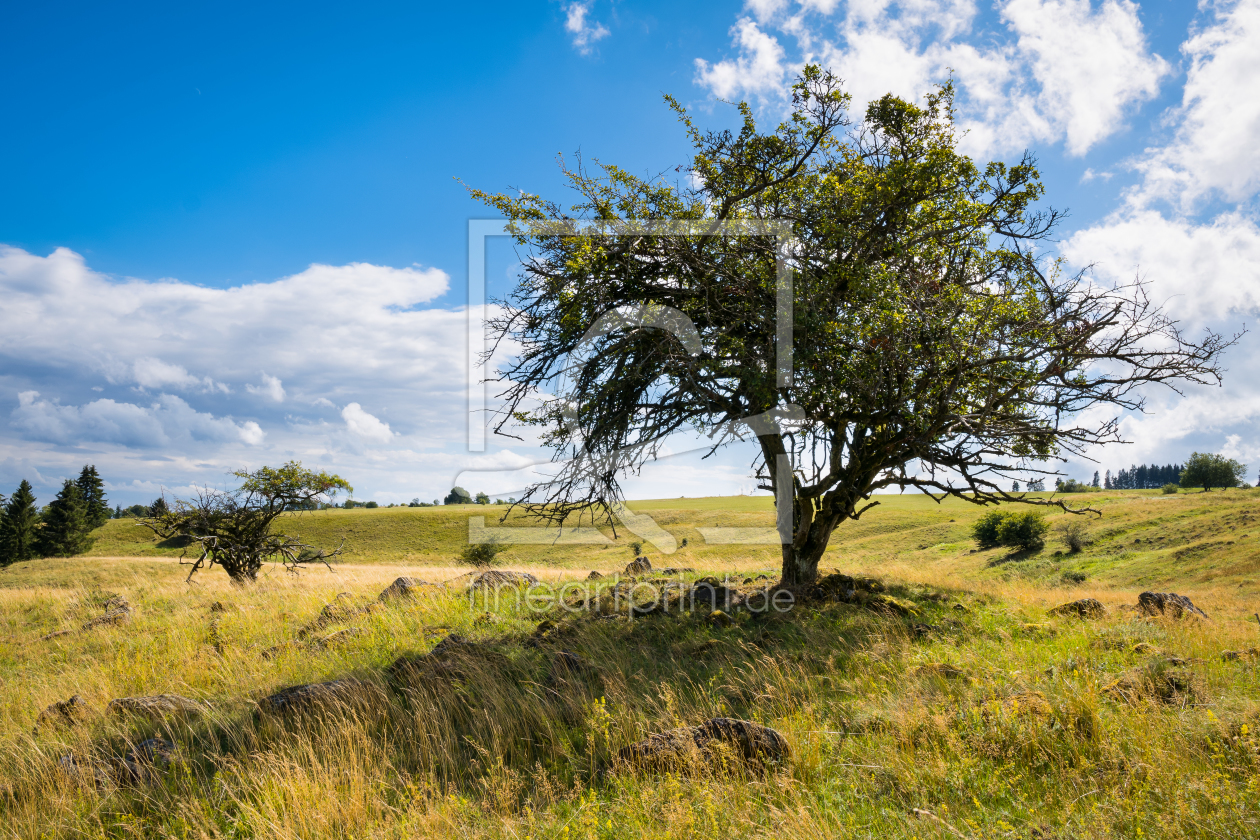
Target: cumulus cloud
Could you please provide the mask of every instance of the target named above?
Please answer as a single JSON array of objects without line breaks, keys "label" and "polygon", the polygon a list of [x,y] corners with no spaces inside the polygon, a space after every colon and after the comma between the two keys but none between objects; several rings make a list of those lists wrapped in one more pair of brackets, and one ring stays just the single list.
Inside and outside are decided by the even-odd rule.
[{"label": "cumulus cloud", "polygon": [[362,409],[359,403],[352,402],[342,409],[341,415],[351,433],[362,439],[384,443],[390,442],[394,435],[388,424]]},{"label": "cumulus cloud", "polygon": [[355,485],[385,493],[382,501],[445,493],[463,461],[467,411],[466,334],[468,322],[464,309],[435,306],[450,284],[446,274],[434,268],[318,264],[276,281],[229,288],[210,288],[169,280],[158,282],[113,278],[93,271],[77,253],[61,248],[45,256],[0,246],[0,486],[43,475],[51,483],[75,474],[89,456],[126,501],[136,482],[177,486],[204,481],[221,483],[232,469],[296,458],[346,475]]},{"label": "cumulus cloud", "polygon": [[[739,19],[732,32],[736,56],[713,63],[697,59],[697,82],[719,97],[772,96],[801,64],[814,60],[838,73],[854,97],[855,111],[887,92],[916,100],[952,74],[960,90],[960,122],[968,133],[963,145],[972,153],[985,154],[1022,148],[1032,142],[1064,141],[1070,154],[1079,155],[1122,128],[1132,107],[1157,95],[1161,80],[1170,72],[1167,61],[1150,52],[1135,4],[1127,0],[1105,0],[1095,9],[1088,0],[1008,0],[998,6],[1006,32],[977,31],[975,0],[838,3],[833,0],[760,0],[747,4],[752,16]],[[796,50],[790,59],[772,31],[792,40]]]},{"label": "cumulus cloud", "polygon": [[592,0],[576,0],[565,7],[566,16],[565,23],[565,29],[572,37],[572,42],[582,55],[586,55],[592,52],[594,44],[610,34],[609,30],[600,23],[588,18],[593,4]]},{"label": "cumulus cloud", "polygon": [[1260,76],[1260,0],[1242,0],[1238,2],[1214,4],[1215,21],[1185,42],[1182,48],[1190,63],[1181,105],[1167,114],[1167,123],[1176,126],[1172,143],[1150,150],[1135,164],[1145,179],[1131,197],[1135,204],[1146,204],[1162,198],[1182,211],[1190,211],[1206,198],[1216,197],[1230,202],[1249,202],[1260,189],[1260,98],[1255,91],[1255,82]]},{"label": "cumulus cloud", "polygon": [[258,386],[251,384],[246,384],[246,390],[253,394],[265,396],[278,403],[283,402],[286,396],[286,393],[283,387],[282,382],[279,378],[262,373],[262,385]]},{"label": "cumulus cloud", "polygon": [[265,434],[255,421],[247,421],[238,424],[229,417],[219,417],[196,411],[178,396],[162,395],[156,402],[143,406],[104,398],[80,406],[62,405],[56,400],[41,399],[38,391],[25,391],[18,395],[19,405],[11,414],[11,425],[26,433],[30,439],[62,444],[111,443],[140,448],[157,448],[188,442],[239,442],[254,446],[263,443]]}]

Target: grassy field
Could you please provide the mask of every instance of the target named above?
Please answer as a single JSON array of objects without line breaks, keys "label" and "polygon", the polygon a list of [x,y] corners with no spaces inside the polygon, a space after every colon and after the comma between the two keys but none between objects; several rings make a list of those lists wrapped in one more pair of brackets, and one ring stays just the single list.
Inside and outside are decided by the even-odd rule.
[{"label": "grassy field", "polygon": [[[275,570],[248,590],[231,587],[218,569],[185,584],[177,549],[159,547],[127,520],[108,523],[89,557],[34,561],[0,571],[0,837],[492,837],[496,838],[751,837],[1260,837],[1260,658],[1246,652],[1260,646],[1260,490],[1208,494],[1103,493],[1084,496],[1104,514],[1091,522],[1093,545],[1072,555],[1052,538],[1042,551],[977,550],[968,533],[981,508],[899,495],[837,532],[823,567],[882,579],[889,598],[805,603],[782,615],[735,611],[730,627],[697,615],[612,619],[559,609],[536,613],[509,599],[488,610],[453,586],[326,623],[312,639],[351,629],[321,646],[297,638],[329,602],[365,605],[399,574],[438,582],[456,578],[469,515],[497,516],[493,507],[332,511],[295,517],[291,529],[320,544],[346,543],[344,562],[290,576]],[[651,733],[717,716],[756,720],[784,734],[792,759],[767,772],[731,765],[660,772],[624,767],[616,752]],[[668,556],[649,551],[653,564],[730,576],[736,585],[778,565],[775,546],[706,546],[698,528],[771,526],[769,498],[648,501],[632,504],[689,545]],[[255,715],[256,701],[282,687],[349,676],[379,688],[380,702],[317,721],[281,727]],[[502,563],[557,583],[618,571],[631,559],[628,534],[606,546],[516,546]],[[178,759],[143,783],[91,783],[58,767],[60,756],[116,756],[155,733],[178,745]],[[427,651],[453,631],[485,645],[462,670],[401,688],[385,676],[397,656]],[[181,694],[206,705],[200,718],[158,723],[104,715],[111,698],[163,693]],[[1141,618],[1129,609],[1144,588],[1188,594],[1211,620]],[[41,710],[76,693],[93,709],[78,727],[32,729]],[[136,610],[129,623],[79,631],[117,593]],[[1088,596],[1110,608],[1098,621],[1048,615],[1049,607]],[[555,680],[552,657],[563,648],[591,665],[582,680]]]}]

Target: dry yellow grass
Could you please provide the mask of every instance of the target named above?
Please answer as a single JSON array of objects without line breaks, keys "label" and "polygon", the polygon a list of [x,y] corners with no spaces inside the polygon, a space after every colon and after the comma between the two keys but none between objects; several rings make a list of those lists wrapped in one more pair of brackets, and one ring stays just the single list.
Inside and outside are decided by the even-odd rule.
[{"label": "dry yellow grass", "polygon": [[[334,648],[291,648],[267,659],[261,652],[289,641],[342,591],[364,604],[401,573],[439,581],[465,572],[453,563],[461,522],[448,511],[345,512],[321,521],[357,530],[361,551],[333,569],[271,575],[248,590],[232,587],[217,569],[188,586],[174,558],[125,557],[102,539],[101,556],[25,564],[0,573],[0,836],[13,837],[756,837],[1255,837],[1259,832],[1260,661],[1221,654],[1260,645],[1253,518],[1260,496],[1236,491],[1207,497],[1110,494],[1092,547],[1081,554],[970,552],[971,505],[893,499],[876,515],[842,531],[825,566],[880,576],[917,616],[886,615],[852,604],[826,602],[763,621],[740,613],[733,628],[714,627],[700,616],[587,621],[556,612],[563,633],[555,642],[529,643],[540,617],[511,602],[490,613],[459,595],[437,592],[326,626],[321,634],[352,626],[360,632]],[[450,631],[484,642],[502,657],[458,677],[385,692],[383,705],[305,726],[276,727],[253,719],[254,700],[286,685],[355,676],[385,688],[384,669],[399,655],[425,651]],[[615,751],[648,733],[718,715],[757,719],[783,732],[794,750],[790,764],[775,773],[644,774],[612,771]],[[117,752],[154,733],[178,743],[184,758],[152,784],[94,787],[57,768],[60,755]],[[524,550],[507,564],[557,582],[615,570],[630,559],[625,549]],[[204,719],[165,725],[116,721],[98,714],[113,697],[182,694],[208,705]],[[690,539],[688,549],[654,562],[743,576],[775,565],[761,548],[709,547]],[[1149,586],[1190,595],[1212,621],[1143,619],[1117,609]],[[689,509],[654,508],[679,538],[703,525],[763,521],[768,512],[697,506]],[[1123,676],[1185,671],[1188,689],[1165,702],[1152,693],[1128,700],[1107,689]],[[30,732],[40,710],[77,692],[98,712],[77,729]],[[599,684],[552,687],[547,678],[551,651],[563,646],[598,669]],[[80,632],[110,592],[124,595],[136,608],[131,623]],[[1093,596],[1112,608],[1101,622],[1047,617],[1048,606]],[[389,548],[430,538],[424,553]],[[379,541],[370,530],[393,521]]]}]

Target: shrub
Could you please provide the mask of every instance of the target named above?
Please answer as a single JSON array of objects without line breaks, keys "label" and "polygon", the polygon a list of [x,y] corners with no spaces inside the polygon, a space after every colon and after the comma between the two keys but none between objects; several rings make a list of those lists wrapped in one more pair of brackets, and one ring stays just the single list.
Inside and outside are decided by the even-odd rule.
[{"label": "shrub", "polygon": [[1179,493],[1179,485],[1173,483],[1169,483],[1162,486],[1161,490],[1163,494],[1168,495]]},{"label": "shrub", "polygon": [[375,501],[368,501],[364,506],[365,508],[374,509],[378,508],[379,504]]},{"label": "shrub", "polygon": [[1072,553],[1078,553],[1094,541],[1089,533],[1086,523],[1075,518],[1057,523],[1054,528],[1055,531]]},{"label": "shrub", "polygon": [[1040,547],[1044,542],[1044,537],[1050,527],[1040,512],[1032,511],[1007,513],[1002,519],[997,530],[998,543],[1005,546],[1014,546],[1029,549]]},{"label": "shrub", "polygon": [[974,524],[972,530],[973,536],[982,546],[991,546],[998,545],[998,528],[1005,515],[1004,511],[992,510],[984,515]]},{"label": "shrub", "polygon": [[491,566],[498,555],[509,549],[510,545],[494,540],[488,542],[471,544],[465,547],[461,553],[461,560],[466,564],[481,568]]},{"label": "shrub", "polygon": [[982,546],[994,546],[998,545],[1028,548],[1036,548],[1042,545],[1049,526],[1039,512],[1031,511],[1020,512],[995,510],[986,514],[973,525],[972,534]]}]

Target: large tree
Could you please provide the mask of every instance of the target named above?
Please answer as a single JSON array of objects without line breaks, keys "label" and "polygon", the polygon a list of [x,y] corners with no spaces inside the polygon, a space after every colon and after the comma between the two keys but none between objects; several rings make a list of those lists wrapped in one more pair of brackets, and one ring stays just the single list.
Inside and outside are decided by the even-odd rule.
[{"label": "large tree", "polygon": [[87,518],[92,528],[98,528],[104,525],[111,517],[111,513],[105,493],[102,479],[94,465],[85,465],[82,470],[76,482],[85,501]]},{"label": "large tree", "polygon": [[150,517],[140,520],[162,539],[183,538],[197,553],[188,576],[190,580],[199,569],[221,566],[235,583],[253,582],[265,562],[276,559],[291,571],[304,564],[324,562],[340,553],[340,548],[331,551],[316,548],[275,529],[275,521],[287,512],[291,517],[329,502],[341,490],[352,492],[350,485],[338,475],[303,468],[300,462],[290,462],[279,468],[262,467],[254,471],[238,470],[232,474],[242,480],[240,486],[231,490],[204,489],[193,499],[157,500],[150,509]]},{"label": "large tree", "polygon": [[39,514],[31,484],[24,479],[4,507],[3,514],[0,518],[0,565],[29,560],[37,556],[36,549],[39,525]]},{"label": "large tree", "polygon": [[[1011,501],[1063,505],[1060,500],[1015,496],[1003,490],[1016,478],[1054,474],[1053,460],[1120,437],[1115,418],[1091,425],[1076,420],[1087,408],[1141,409],[1141,385],[1219,381],[1216,359],[1229,341],[1212,333],[1192,342],[1145,296],[1141,282],[1105,286],[1042,255],[1061,215],[1038,205],[1044,191],[1033,158],[979,165],[958,151],[948,84],[917,105],[888,95],[872,103],[856,123],[847,114],[848,99],[832,75],[810,66],[792,89],[792,112],[774,131],[762,132],[745,103],[739,131],[702,132],[672,99],[695,149],[687,180],[643,179],[608,164],[561,166],[578,199],[569,209],[537,195],[472,193],[506,215],[523,252],[521,281],[491,325],[496,340],[517,342],[521,351],[499,372],[504,406],[498,432],[517,421],[539,426],[562,464],[553,480],[530,489],[523,502],[532,513],[553,521],[620,508],[620,477],[652,459],[667,436],[689,429],[712,435],[715,446],[752,436],[761,451],[753,469],[778,499],[784,585],[810,582],[835,527],[873,507],[872,493],[890,487],[910,487],[980,503]],[[789,297],[776,296],[784,267],[792,272]],[[653,221],[690,220],[686,235]]]},{"label": "large tree", "polygon": [[1225,488],[1236,487],[1241,483],[1246,472],[1246,465],[1220,454],[1202,453],[1195,452],[1191,454],[1179,476],[1180,485],[1187,488],[1198,486],[1206,492],[1214,487]]},{"label": "large tree", "polygon": [[89,550],[95,541],[91,534],[93,526],[88,517],[88,505],[79,487],[74,481],[66,480],[62,488],[42,516],[42,525],[38,532],[36,551],[42,557],[68,557],[82,554]]}]

